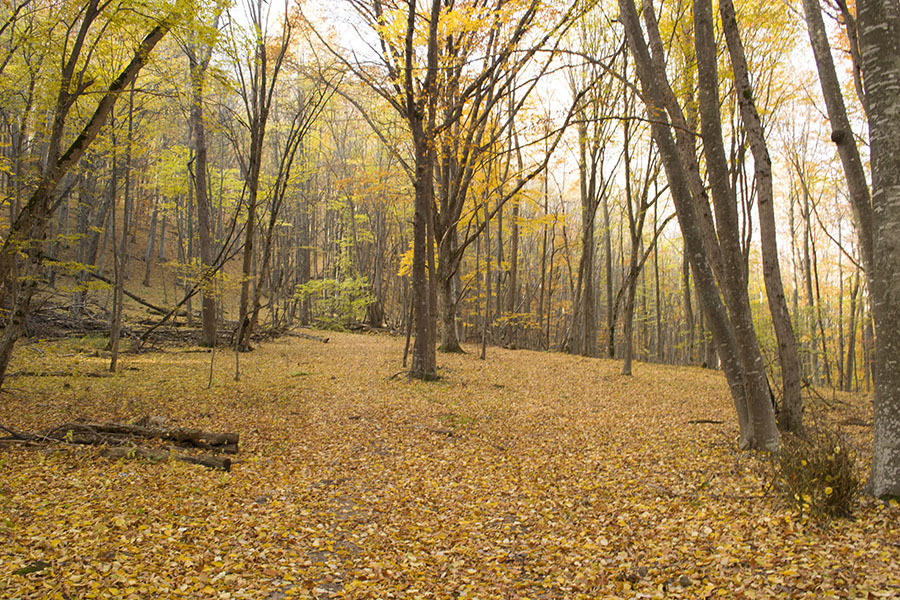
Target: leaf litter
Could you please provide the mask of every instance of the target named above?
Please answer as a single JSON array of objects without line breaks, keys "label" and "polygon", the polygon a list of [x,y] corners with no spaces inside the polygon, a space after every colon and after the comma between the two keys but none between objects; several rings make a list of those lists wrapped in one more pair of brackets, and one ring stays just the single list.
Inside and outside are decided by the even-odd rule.
[{"label": "leaf litter", "polygon": [[[439,356],[441,380],[425,384],[395,377],[403,340],[386,336],[333,334],[329,345],[297,337],[282,338],[241,356],[241,381],[233,382],[233,355],[216,353],[212,386],[207,389],[210,355],[178,349],[123,357],[129,369],[113,377],[91,377],[105,368],[105,358],[81,351],[77,341],[25,345],[12,367],[71,376],[16,377],[0,401],[0,424],[29,432],[66,421],[128,422],[146,414],[163,415],[177,425],[241,433],[241,447],[229,474],[177,462],[107,461],[95,447],[0,448],[0,598],[448,598],[900,598],[900,507],[864,499],[853,520],[809,521],[767,490],[768,459],[735,450],[737,431],[722,374],[703,369],[637,364],[634,377],[620,377],[618,362],[527,351],[490,350],[487,362],[474,353]],[[826,408],[834,419],[857,419],[867,411],[865,399],[847,396]],[[869,429],[853,428],[852,438],[863,457],[871,442]]]}]

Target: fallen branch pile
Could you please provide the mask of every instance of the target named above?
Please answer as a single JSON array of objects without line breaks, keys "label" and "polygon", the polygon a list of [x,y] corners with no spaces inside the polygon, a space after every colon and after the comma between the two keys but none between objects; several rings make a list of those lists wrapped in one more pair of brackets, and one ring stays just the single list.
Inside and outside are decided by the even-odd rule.
[{"label": "fallen branch pile", "polygon": [[[231,459],[217,454],[236,454],[238,450],[239,434],[206,432],[200,430],[165,426],[164,420],[154,417],[146,417],[133,424],[76,422],[63,424],[40,433],[21,432],[0,425],[0,428],[11,435],[0,438],[0,442],[27,443],[32,444],[59,443],[109,446],[101,453],[105,458],[142,458],[157,461],[171,459],[228,471],[231,466]],[[138,446],[138,442],[144,443],[157,439],[174,447],[199,449],[216,454],[193,455],[176,454],[171,447],[161,450]]]}]

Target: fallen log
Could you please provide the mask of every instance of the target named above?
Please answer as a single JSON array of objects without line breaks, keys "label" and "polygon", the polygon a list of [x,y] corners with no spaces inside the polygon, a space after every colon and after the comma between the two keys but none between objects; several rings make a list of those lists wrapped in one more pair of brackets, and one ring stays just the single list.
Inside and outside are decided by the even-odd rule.
[{"label": "fallen log", "polygon": [[328,343],[329,339],[328,337],[313,335],[301,332],[292,331],[288,331],[284,334],[291,337],[297,337],[321,342],[322,343]]},{"label": "fallen log", "polygon": [[[40,433],[22,432],[0,424],[0,430],[7,432],[8,436],[0,439],[0,447],[12,445],[39,446],[52,443],[91,445],[106,445],[100,455],[109,458],[142,458],[155,461],[172,460],[201,465],[209,468],[229,471],[232,463],[231,458],[213,455],[194,455],[178,454],[171,450],[152,449],[135,445],[135,439],[161,440],[217,452],[237,453],[238,433],[213,433],[192,429],[146,427],[142,425],[79,423],[67,423]],[[147,417],[141,422],[159,425],[159,418]]]},{"label": "fallen log", "polygon": [[6,377],[86,377],[103,378],[112,377],[114,374],[107,372],[85,372],[81,373],[69,371],[45,371],[47,372],[24,370],[22,371],[17,371],[7,374]]},{"label": "fallen log", "polygon": [[137,425],[110,423],[65,423],[42,434],[46,437],[78,444],[98,444],[121,445],[129,443],[134,438],[157,439],[195,448],[232,454],[238,453],[239,433],[224,433],[206,432],[196,429],[170,428],[153,428]]},{"label": "fallen log", "polygon": [[208,468],[226,471],[230,471],[232,462],[230,458],[212,455],[203,455],[197,456],[177,454],[170,451],[163,451],[133,446],[131,447],[113,447],[104,449],[101,453],[102,457],[113,459],[144,459],[159,462],[167,460],[175,460],[187,463],[200,465]]}]

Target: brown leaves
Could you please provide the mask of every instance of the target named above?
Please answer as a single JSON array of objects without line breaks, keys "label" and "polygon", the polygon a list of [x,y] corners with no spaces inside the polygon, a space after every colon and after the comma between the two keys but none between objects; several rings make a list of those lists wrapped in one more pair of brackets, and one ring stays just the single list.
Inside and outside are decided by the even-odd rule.
[{"label": "brown leaves", "polygon": [[[618,363],[535,352],[491,350],[487,363],[469,355],[440,356],[442,380],[430,384],[387,379],[397,368],[402,339],[335,334],[327,345],[303,338],[282,339],[242,356],[242,382],[231,382],[227,360],[218,361],[213,388],[205,390],[209,355],[173,353],[125,357],[141,370],[106,379],[70,378],[16,378],[17,391],[0,402],[0,422],[25,431],[82,417],[97,421],[127,421],[142,414],[165,414],[177,425],[241,433],[242,450],[229,475],[175,463],[106,462],[92,449],[0,451],[0,596],[28,598],[638,598],[874,597],[900,594],[900,509],[865,500],[857,520],[814,525],[763,493],[763,466],[754,456],[734,450],[735,427],[725,383],[717,372],[637,364],[634,378],[618,377]],[[24,348],[20,360],[32,369],[80,371],[102,368],[98,359],[67,353],[64,346],[41,356]],[[40,561],[50,566],[22,576],[12,573]]]}]

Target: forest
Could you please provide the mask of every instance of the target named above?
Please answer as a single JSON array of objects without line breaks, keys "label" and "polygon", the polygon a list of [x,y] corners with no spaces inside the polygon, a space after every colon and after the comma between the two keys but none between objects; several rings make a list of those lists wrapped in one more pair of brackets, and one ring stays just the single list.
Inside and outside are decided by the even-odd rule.
[{"label": "forest", "polygon": [[0,596],[14,598],[797,598],[900,597],[900,45],[900,3],[892,0],[225,0],[1,0],[0,16]]}]

